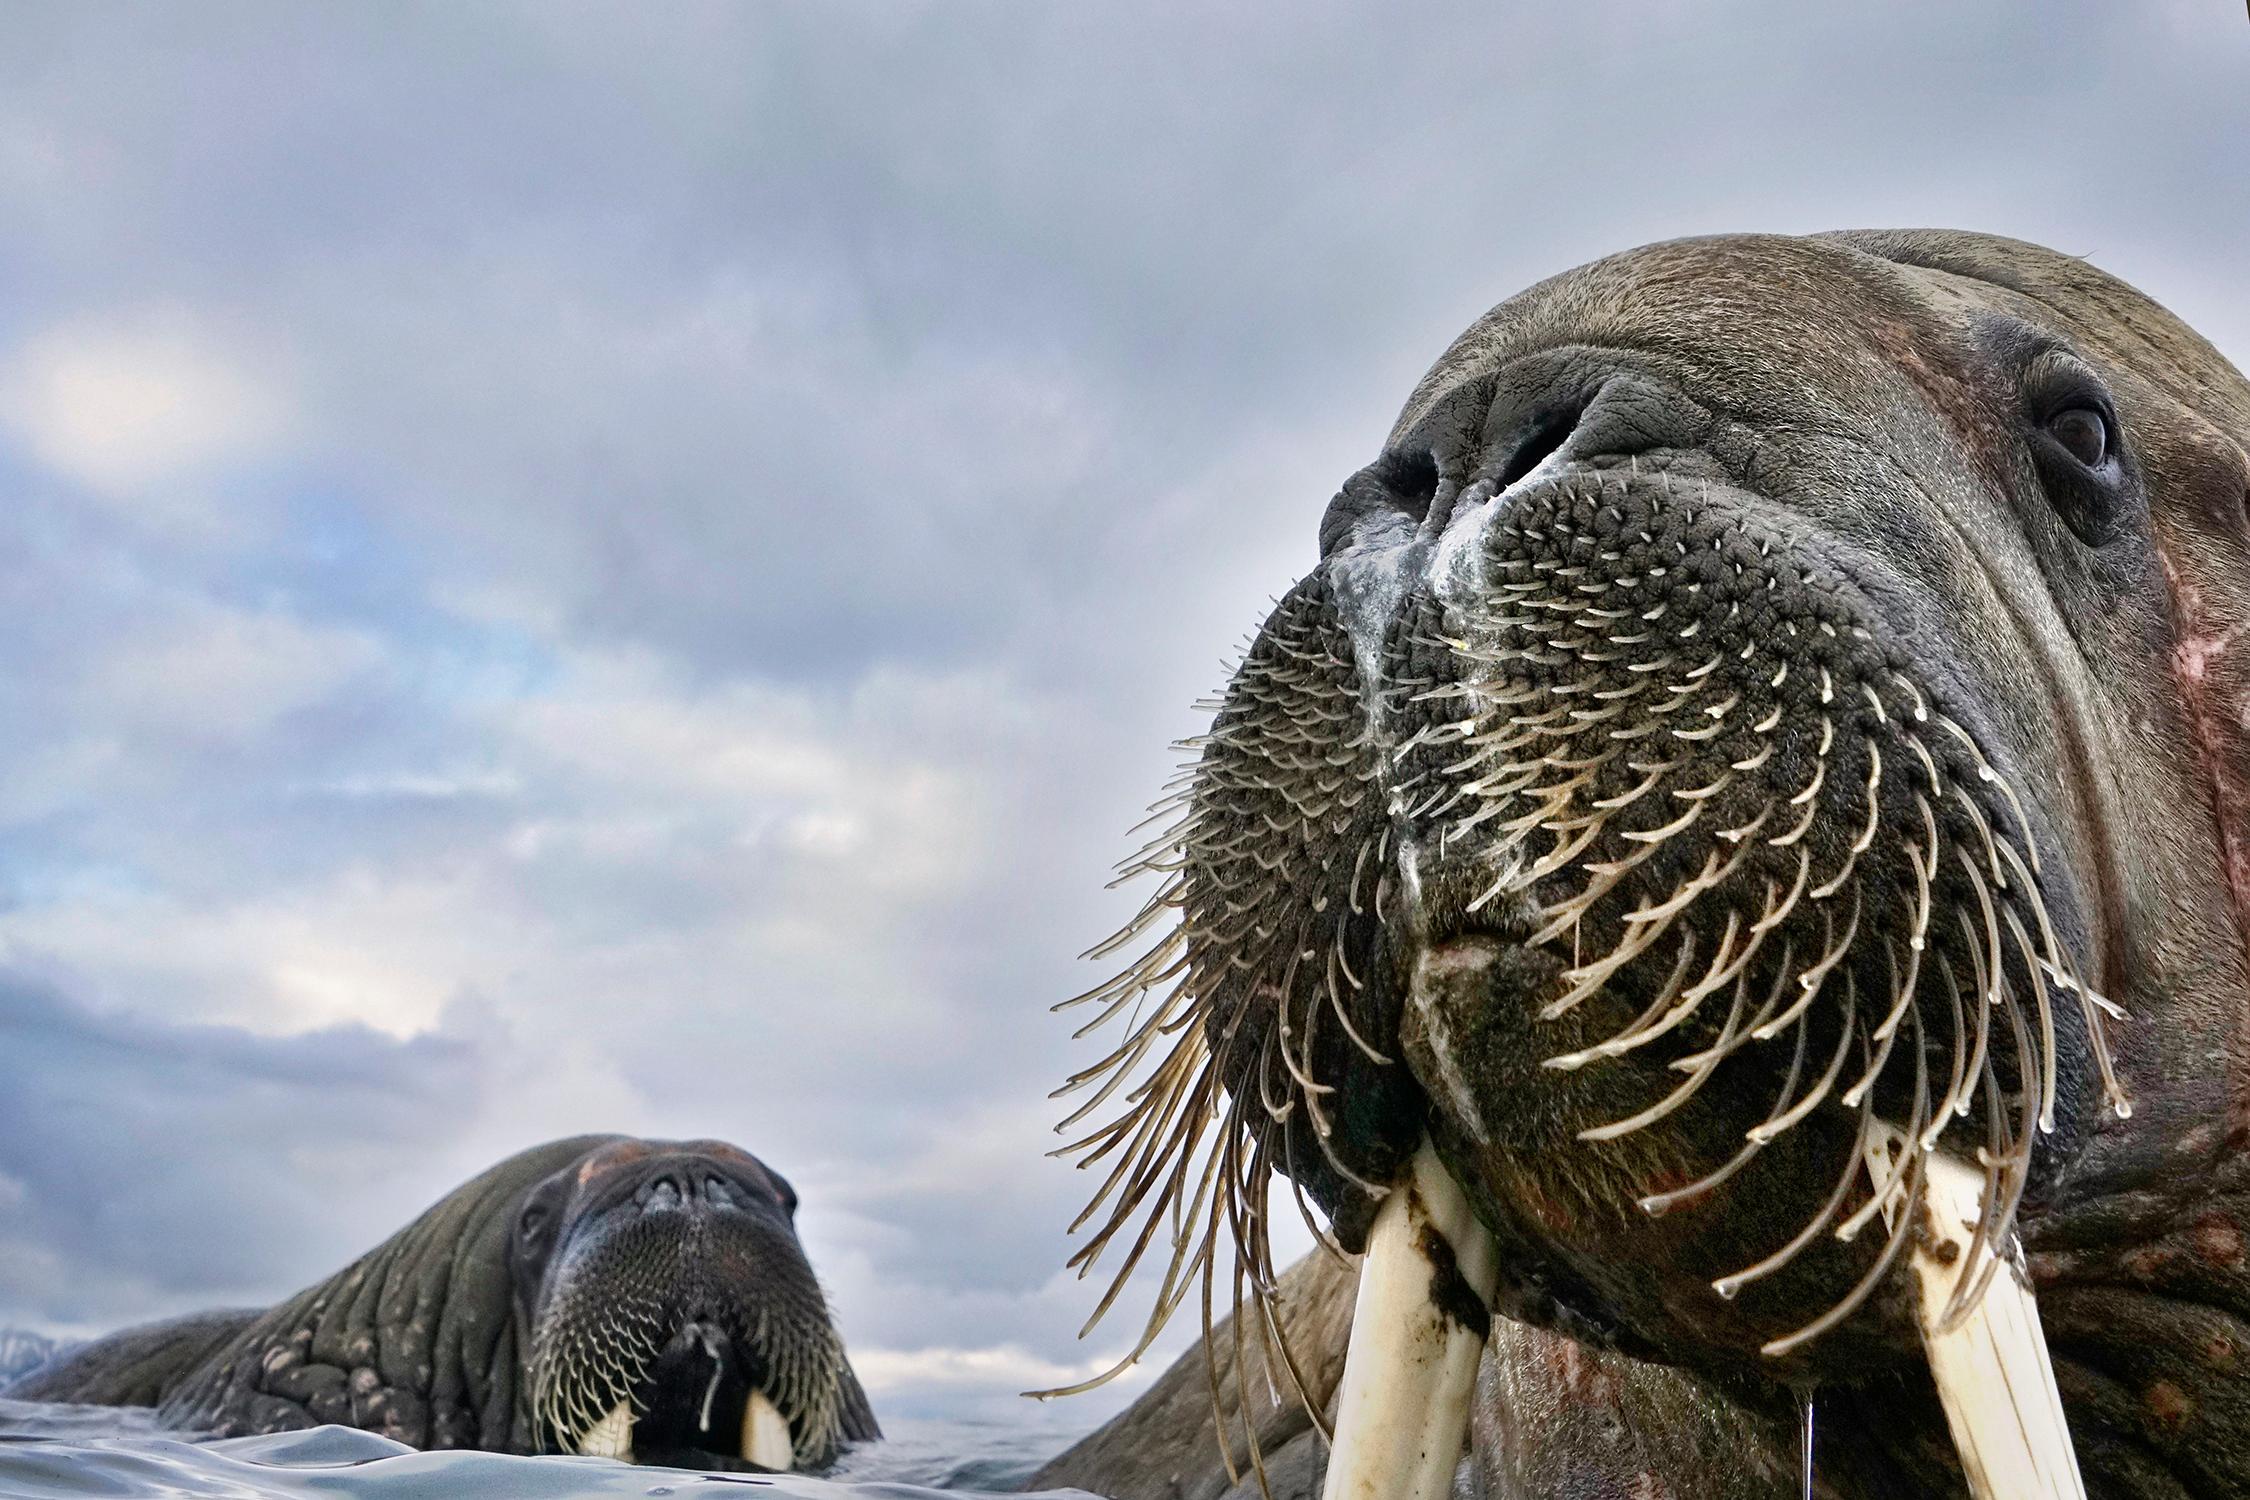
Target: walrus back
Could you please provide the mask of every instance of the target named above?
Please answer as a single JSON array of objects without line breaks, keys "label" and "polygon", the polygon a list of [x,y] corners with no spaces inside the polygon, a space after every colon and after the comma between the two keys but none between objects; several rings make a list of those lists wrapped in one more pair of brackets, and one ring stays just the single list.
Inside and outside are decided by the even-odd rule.
[{"label": "walrus back", "polygon": [[263,1312],[258,1309],[232,1309],[193,1313],[122,1330],[69,1350],[0,1390],[9,1399],[95,1405],[156,1406]]}]

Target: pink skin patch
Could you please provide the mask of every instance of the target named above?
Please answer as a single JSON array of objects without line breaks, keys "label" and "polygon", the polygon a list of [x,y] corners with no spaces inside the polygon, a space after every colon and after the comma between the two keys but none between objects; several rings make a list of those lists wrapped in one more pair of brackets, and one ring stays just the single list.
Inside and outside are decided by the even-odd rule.
[{"label": "pink skin patch", "polygon": [[2160,539],[2157,551],[2171,594],[2179,638],[2173,652],[2173,668],[2210,792],[2215,829],[2238,927],[2250,940],[2250,780],[2235,749],[2250,723],[2250,697],[2241,687],[2250,676],[2236,661],[2247,633],[2244,623],[2217,626],[2195,580],[2176,565],[2170,548]]}]

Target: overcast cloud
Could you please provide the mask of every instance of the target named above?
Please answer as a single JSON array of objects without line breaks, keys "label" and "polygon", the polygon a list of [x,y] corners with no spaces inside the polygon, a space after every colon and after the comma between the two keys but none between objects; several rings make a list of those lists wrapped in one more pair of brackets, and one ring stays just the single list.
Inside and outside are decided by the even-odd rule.
[{"label": "overcast cloud", "polygon": [[[1083,1057],[1045,1007],[1101,976],[1073,958],[1134,907],[1103,880],[1239,634],[1312,557],[1319,507],[1376,447],[1412,381],[1460,326],[1521,285],[1611,249],[1692,232],[1950,223],[2050,242],[2138,282],[2238,358],[2250,357],[2250,26],[2233,0],[2063,4],[1077,5],[447,4],[419,7],[14,5],[0,24],[0,1323],[73,1333],[217,1302],[263,1301],[328,1272],[475,1169],[539,1138],[590,1129],[732,1137],[790,1174],[857,1360],[884,1411],[984,1412],[1119,1347],[1124,1328],[1073,1342],[1091,1296],[1059,1273],[1081,1180],[1049,1160],[1047,1089]],[[1099,1398],[1041,1420],[1082,1426]]]}]

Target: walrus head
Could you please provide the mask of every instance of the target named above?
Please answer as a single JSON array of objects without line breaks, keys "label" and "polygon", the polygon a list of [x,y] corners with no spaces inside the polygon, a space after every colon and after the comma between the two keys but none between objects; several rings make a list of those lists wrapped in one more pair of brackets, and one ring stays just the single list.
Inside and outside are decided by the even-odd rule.
[{"label": "walrus head", "polygon": [[531,1401],[541,1442],[569,1451],[696,1467],[737,1458],[768,1469],[812,1468],[831,1461],[843,1439],[871,1426],[818,1283],[793,1230],[797,1196],[787,1182],[756,1158],[726,1143],[619,1140],[553,1173],[525,1195],[510,1234],[509,1263],[526,1340]]},{"label": "walrus head", "polygon": [[[1730,1383],[1886,1391],[1895,1408],[1928,1402],[1902,1256],[1920,1221],[1898,1207],[1940,1156],[1982,1171],[1976,1248],[2025,1243],[2088,1478],[2231,1464],[2250,1448],[2250,1408],[2225,1392],[2250,1312],[2239,1168],[2250,999],[2242,926],[2250,886],[2249,385],[2198,337],[2139,293],[2067,256],[1987,236],[1908,232],[1690,240],[1619,255],[1540,284],[1477,322],[1423,379],[1377,459],[1347,481],[1319,520],[1319,560],[1259,624],[1139,868],[1165,882],[1109,953],[1156,934],[1118,980],[1080,999],[1129,1024],[1115,1050],[1072,1082],[1127,1105],[1077,1147],[1112,1164],[1079,1264],[1122,1242],[1121,1278],[1163,1231],[1172,1258],[1149,1337],[1233,1240],[1252,1294],[1269,1284],[1267,1183],[1283,1173],[1352,1250],[1427,1141],[1494,1243],[1500,1312]],[[1929,1484],[1958,1484],[1942,1442],[1922,1456]],[[1952,1290],[1956,1310],[1976,1300],[1988,1270]]]}]

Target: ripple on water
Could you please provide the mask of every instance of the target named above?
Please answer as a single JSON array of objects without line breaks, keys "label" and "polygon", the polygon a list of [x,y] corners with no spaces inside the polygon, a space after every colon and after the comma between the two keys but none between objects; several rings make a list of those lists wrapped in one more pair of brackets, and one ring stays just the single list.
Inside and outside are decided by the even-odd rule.
[{"label": "ripple on water", "polygon": [[[0,1402],[0,1500],[60,1500],[64,1497],[117,1497],[122,1500],[180,1497],[238,1497],[242,1500],[306,1500],[310,1497],[364,1497],[368,1500],[451,1500],[469,1494],[484,1500],[593,1500],[610,1497],[677,1496],[693,1500],[910,1500],[919,1496],[1004,1496],[1036,1463],[1029,1455],[962,1457],[965,1447],[1007,1446],[1005,1437],[971,1427],[952,1431],[960,1443],[949,1447],[944,1433],[922,1433],[854,1450],[833,1479],[739,1474],[711,1475],[572,1457],[527,1457],[465,1452],[423,1453],[369,1433],[333,1426],[263,1437],[197,1442],[157,1430],[142,1411]],[[1088,1500],[1081,1491],[1048,1492]]]}]

